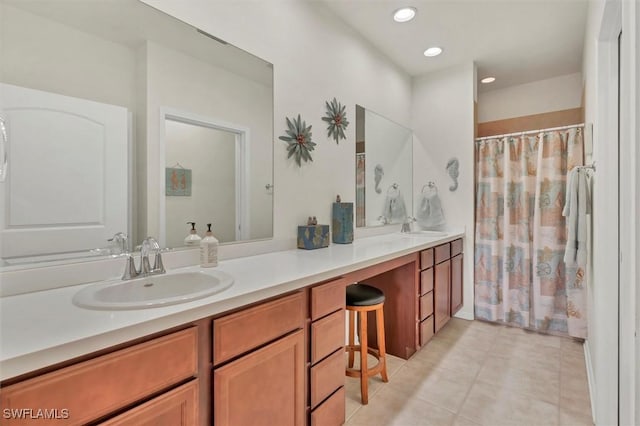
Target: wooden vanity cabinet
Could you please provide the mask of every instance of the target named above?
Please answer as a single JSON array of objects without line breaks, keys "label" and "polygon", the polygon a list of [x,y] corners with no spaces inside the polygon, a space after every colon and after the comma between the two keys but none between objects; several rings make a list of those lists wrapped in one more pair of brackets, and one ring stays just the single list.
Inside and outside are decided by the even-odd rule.
[{"label": "wooden vanity cabinet", "polygon": [[435,327],[434,332],[436,333],[448,322],[451,317],[450,278],[451,277],[450,270],[451,260],[447,259],[438,264],[434,268],[434,323]]},{"label": "wooden vanity cabinet", "polygon": [[337,426],[343,424],[345,420],[345,398],[344,394],[345,372],[345,358],[344,354],[345,334],[345,322],[346,280],[342,278],[315,286],[310,289],[310,330],[309,371],[309,400],[310,424],[321,426]]},{"label": "wooden vanity cabinet", "polygon": [[419,323],[420,346],[425,345],[431,338],[434,334],[434,248],[430,248],[420,252],[420,292],[418,296],[419,300],[420,324]]},{"label": "wooden vanity cabinet", "polygon": [[463,304],[463,239],[457,239],[453,241],[434,247],[434,332],[437,333],[449,320],[454,314],[460,310]]},{"label": "wooden vanity cabinet", "polygon": [[[0,406],[4,409],[51,409],[66,410],[68,417],[55,420],[37,420],[37,424],[76,425],[90,423],[109,418],[131,407],[131,413],[125,411],[119,422],[114,419],[112,424],[140,424],[125,419],[138,418],[135,413],[147,406],[169,403],[166,414],[172,418],[181,418],[184,422],[175,424],[194,424],[198,416],[198,391],[197,384],[184,393],[171,392],[176,386],[188,381],[193,384],[198,372],[198,331],[195,326],[182,330],[65,367],[4,387],[0,391]],[[2,419],[0,423],[4,425],[23,425],[35,421],[27,418]],[[165,414],[156,413],[159,417]]]},{"label": "wooden vanity cabinet", "polygon": [[212,402],[213,422],[216,426],[255,425],[304,425],[306,416],[305,401],[306,364],[305,333],[306,292],[300,291],[293,294],[251,307],[213,320],[213,389]]},{"label": "wooden vanity cabinet", "polygon": [[451,242],[451,315],[453,315],[461,309],[463,305],[463,251],[462,238]]}]

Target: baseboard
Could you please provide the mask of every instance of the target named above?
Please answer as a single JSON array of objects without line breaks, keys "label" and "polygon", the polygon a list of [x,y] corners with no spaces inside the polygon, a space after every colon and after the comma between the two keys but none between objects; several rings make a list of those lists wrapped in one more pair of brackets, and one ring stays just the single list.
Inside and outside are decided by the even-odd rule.
[{"label": "baseboard", "polygon": [[593,368],[591,360],[590,351],[588,341],[584,341],[583,345],[588,382],[588,386],[589,390],[592,414],[592,420],[595,425],[596,414],[595,416],[595,385]]},{"label": "baseboard", "polygon": [[454,317],[463,319],[468,320],[473,320],[475,319],[473,311],[467,310],[463,308],[454,315]]}]

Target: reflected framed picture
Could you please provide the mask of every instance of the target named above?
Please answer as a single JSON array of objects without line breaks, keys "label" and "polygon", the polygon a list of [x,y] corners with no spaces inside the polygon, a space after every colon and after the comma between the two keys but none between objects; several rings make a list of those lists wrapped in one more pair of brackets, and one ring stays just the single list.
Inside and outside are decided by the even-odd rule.
[{"label": "reflected framed picture", "polygon": [[166,189],[165,196],[191,196],[192,178],[192,170],[178,167],[165,168],[165,185]]}]

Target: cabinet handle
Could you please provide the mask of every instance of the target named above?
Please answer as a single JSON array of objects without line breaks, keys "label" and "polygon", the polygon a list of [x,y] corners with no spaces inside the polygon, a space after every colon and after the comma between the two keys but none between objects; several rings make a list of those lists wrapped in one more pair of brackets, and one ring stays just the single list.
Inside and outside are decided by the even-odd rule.
[{"label": "cabinet handle", "polygon": [[7,151],[8,139],[4,118],[0,116],[0,182],[4,182],[6,178],[8,163]]}]

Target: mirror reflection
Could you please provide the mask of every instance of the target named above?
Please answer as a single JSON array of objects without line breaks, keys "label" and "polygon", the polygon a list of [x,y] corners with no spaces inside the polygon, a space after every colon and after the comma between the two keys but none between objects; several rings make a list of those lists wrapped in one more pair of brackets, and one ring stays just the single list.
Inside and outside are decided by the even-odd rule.
[{"label": "mirror reflection", "polygon": [[412,211],[412,131],[372,111],[356,105],[356,227],[380,226],[389,224],[404,223]]},{"label": "mirror reflection", "polygon": [[99,0],[85,3],[72,0],[0,0],[0,37],[3,53],[0,63],[0,115],[7,129],[8,175],[0,185],[0,197],[6,208],[0,210],[0,255],[3,266],[92,256],[115,255],[136,248],[147,235],[157,236],[163,246],[181,248],[190,228],[185,222],[196,222],[199,234],[204,235],[207,223],[213,223],[214,234],[224,243],[272,237],[273,65],[136,0]]}]

